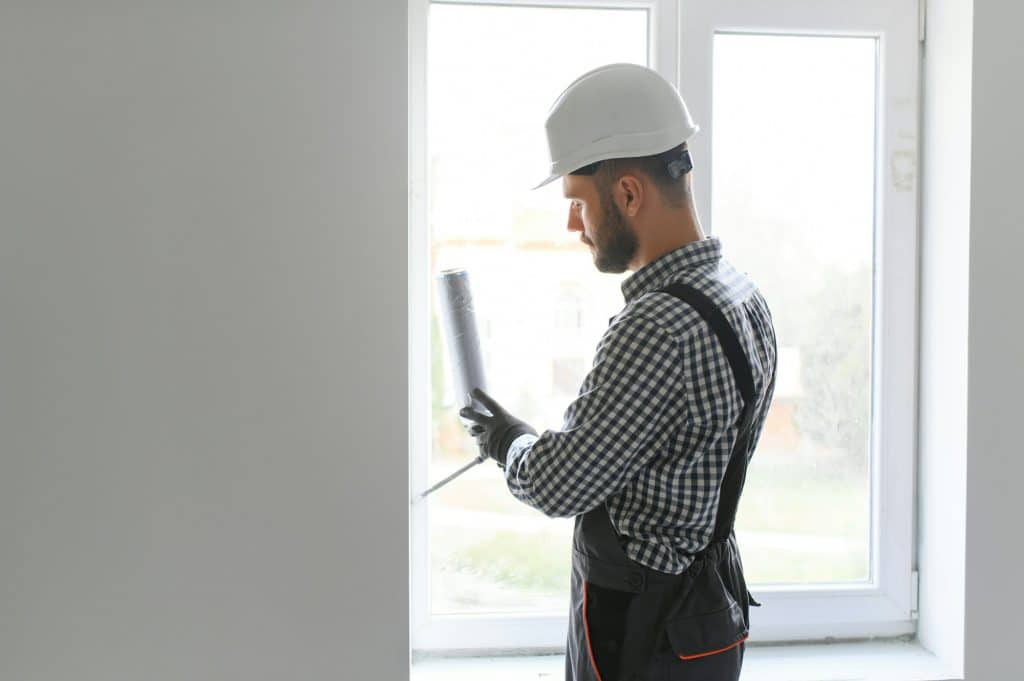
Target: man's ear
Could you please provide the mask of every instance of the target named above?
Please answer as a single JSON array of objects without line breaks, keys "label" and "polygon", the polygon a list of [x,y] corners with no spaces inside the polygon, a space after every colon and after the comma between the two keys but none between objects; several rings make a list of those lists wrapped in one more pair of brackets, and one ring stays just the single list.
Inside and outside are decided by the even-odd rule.
[{"label": "man's ear", "polygon": [[645,197],[643,184],[635,174],[626,174],[619,179],[615,186],[615,194],[619,204],[620,211],[624,214],[632,217],[636,216],[639,211]]}]

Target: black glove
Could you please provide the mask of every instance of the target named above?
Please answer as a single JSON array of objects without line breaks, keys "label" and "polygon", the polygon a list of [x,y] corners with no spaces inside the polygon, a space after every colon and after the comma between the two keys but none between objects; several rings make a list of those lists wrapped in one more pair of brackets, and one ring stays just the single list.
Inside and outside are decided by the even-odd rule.
[{"label": "black glove", "polygon": [[476,397],[493,415],[485,415],[468,406],[460,410],[459,415],[475,422],[469,429],[470,434],[475,437],[482,453],[493,459],[504,469],[508,450],[514,440],[521,435],[528,433],[537,436],[537,432],[529,425],[505,411],[496,401],[479,388],[475,388],[469,396]]}]

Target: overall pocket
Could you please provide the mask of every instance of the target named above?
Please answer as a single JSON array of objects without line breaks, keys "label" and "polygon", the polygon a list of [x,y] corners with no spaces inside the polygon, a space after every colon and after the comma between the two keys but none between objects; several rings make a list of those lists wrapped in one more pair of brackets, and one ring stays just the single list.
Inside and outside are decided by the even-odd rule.
[{"label": "overall pocket", "polygon": [[721,561],[713,558],[694,563],[694,586],[680,605],[666,620],[664,629],[666,637],[675,656],[682,660],[691,660],[721,653],[734,648],[746,640],[749,634],[744,602],[737,587],[745,591],[745,585],[740,581],[739,574],[728,557]]},{"label": "overall pocket", "polygon": [[749,632],[744,620],[742,607],[733,600],[726,607],[713,611],[674,619],[666,623],[665,632],[671,647],[676,656],[683,660],[690,660],[724,652],[737,646],[748,638]]}]

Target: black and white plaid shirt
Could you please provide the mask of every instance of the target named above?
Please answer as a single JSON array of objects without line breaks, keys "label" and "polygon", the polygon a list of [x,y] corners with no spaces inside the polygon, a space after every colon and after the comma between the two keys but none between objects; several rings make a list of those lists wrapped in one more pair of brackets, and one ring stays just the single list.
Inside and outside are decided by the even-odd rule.
[{"label": "black and white plaid shirt", "polygon": [[626,306],[612,319],[598,344],[594,361],[575,400],[567,407],[562,428],[518,437],[508,451],[505,473],[508,487],[516,498],[552,517],[573,517],[607,501],[608,513],[618,533],[624,537],[627,556],[653,569],[678,574],[685,570],[695,554],[712,539],[720,487],[735,438],[743,402],[726,357],[714,332],[692,307],[669,294],[651,291],[676,280],[685,282],[704,292],[720,307],[739,338],[752,369],[758,401],[748,460],[761,432],[772,395],[767,393],[776,362],[774,329],[768,305],[752,281],[722,257],[721,241],[713,235],[681,246],[642,267],[621,283]]}]

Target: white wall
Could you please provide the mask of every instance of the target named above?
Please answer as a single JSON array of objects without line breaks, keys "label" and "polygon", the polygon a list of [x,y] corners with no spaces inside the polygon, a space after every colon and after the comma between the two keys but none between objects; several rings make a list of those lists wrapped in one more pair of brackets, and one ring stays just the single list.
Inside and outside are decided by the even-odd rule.
[{"label": "white wall", "polygon": [[[1024,589],[1020,588],[1021,567],[1024,563],[1024,539],[1021,484],[1024,480],[1024,449],[1020,435],[1024,402],[1024,322],[1020,297],[1024,287],[1024,208],[1022,201],[1024,142],[1021,131],[1024,120],[1024,39],[1024,4],[1002,0],[974,0],[973,105],[971,131],[969,341],[968,380],[965,669],[968,681],[996,681],[1020,677],[1021,638],[1024,633]],[[948,139],[947,143],[958,147],[964,140]]]},{"label": "white wall", "polygon": [[0,3],[0,674],[3,680],[401,679],[408,670],[407,511],[406,5],[405,0],[248,2],[91,2],[16,0]]},{"label": "white wall", "polygon": [[1024,140],[1016,133],[1024,119],[1024,94],[1021,90],[1024,48],[1018,32],[1024,23],[1024,5],[996,0],[929,0],[924,76],[922,285],[921,462],[919,482],[922,501],[920,529],[921,610],[920,641],[943,658],[956,677],[972,681],[1001,681],[1020,677],[1019,640],[1024,631],[1020,614],[1024,608],[1024,593],[1017,585],[1024,554],[1021,483],[1024,467],[1019,429],[1024,377],[1024,323],[1017,298],[1023,290],[1024,214],[1020,197]]},{"label": "white wall", "polygon": [[964,520],[967,443],[968,311],[970,214],[972,3],[961,0],[929,0],[923,68],[922,132],[921,333],[919,473],[918,478],[918,565],[920,577],[919,637],[921,644],[941,657],[949,670],[958,677],[963,673],[965,532]]}]

